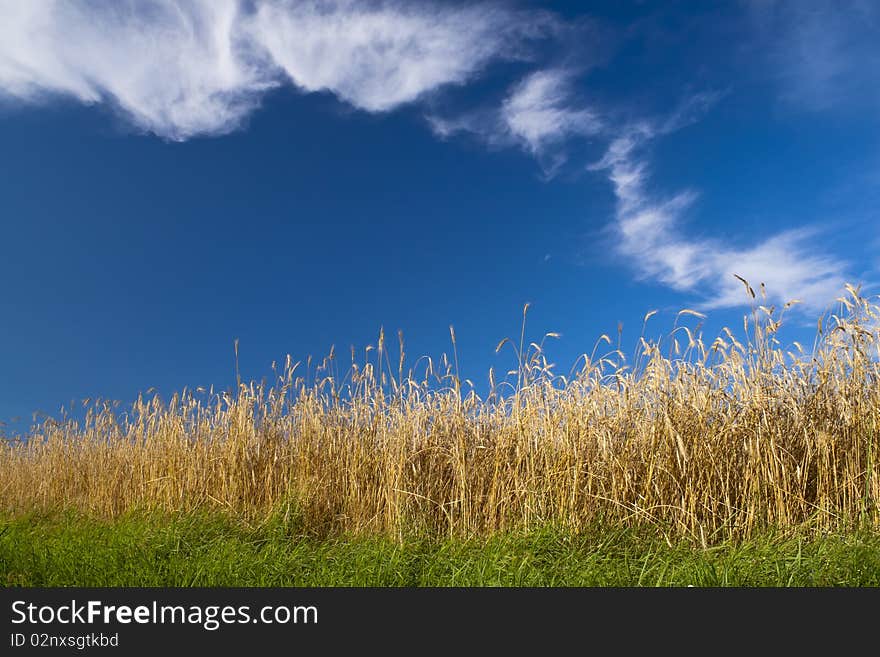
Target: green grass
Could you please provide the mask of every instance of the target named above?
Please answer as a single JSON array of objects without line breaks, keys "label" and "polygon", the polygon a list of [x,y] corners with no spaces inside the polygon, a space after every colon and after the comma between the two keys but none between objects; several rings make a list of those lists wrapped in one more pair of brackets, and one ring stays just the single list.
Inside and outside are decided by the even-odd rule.
[{"label": "green grass", "polygon": [[222,516],[134,514],[108,522],[69,514],[29,515],[0,520],[0,585],[9,586],[644,586],[880,586],[880,534],[868,532],[820,536],[768,534],[738,544],[728,543],[704,549],[683,543],[668,544],[654,529],[599,528],[577,535],[549,527],[526,533],[510,533],[479,541],[416,537],[399,542],[378,538],[320,538],[298,534],[295,527],[278,520],[253,529]]}]

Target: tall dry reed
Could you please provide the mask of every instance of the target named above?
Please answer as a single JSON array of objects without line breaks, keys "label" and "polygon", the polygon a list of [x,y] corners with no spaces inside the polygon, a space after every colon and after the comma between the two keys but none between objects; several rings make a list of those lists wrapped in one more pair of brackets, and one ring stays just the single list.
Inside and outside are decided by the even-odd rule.
[{"label": "tall dry reed", "polygon": [[167,400],[140,398],[123,413],[109,403],[93,403],[83,419],[42,421],[29,435],[0,448],[0,505],[13,513],[36,508],[67,508],[110,517],[135,509],[187,510],[219,507],[253,523],[277,513],[294,514],[307,530],[404,534],[415,529],[477,536],[554,521],[576,529],[596,520],[647,523],[707,543],[722,538],[746,536],[765,527],[810,526],[820,530],[878,523],[880,426],[880,310],[850,287],[837,312],[821,318],[814,347],[785,349],[777,336],[781,315],[756,303],[739,340],[728,328],[710,344],[684,323],[663,341],[643,340],[631,366],[605,335],[568,376],[554,374],[541,344],[525,344],[525,333],[498,346],[514,350],[518,366],[504,383],[490,373],[491,391],[482,398],[458,378],[458,362],[419,360],[420,375],[405,367],[402,337],[393,357],[382,334],[377,345],[341,374],[334,352],[307,378],[289,358],[272,385],[244,384],[232,393],[184,392]]}]

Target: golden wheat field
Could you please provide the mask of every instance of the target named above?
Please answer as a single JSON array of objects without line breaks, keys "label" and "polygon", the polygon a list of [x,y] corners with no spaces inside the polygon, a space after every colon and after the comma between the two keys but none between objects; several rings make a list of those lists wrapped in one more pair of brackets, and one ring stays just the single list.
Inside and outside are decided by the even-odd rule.
[{"label": "golden wheat field", "polygon": [[849,285],[847,296],[819,320],[813,346],[784,346],[777,336],[785,312],[755,303],[739,333],[726,329],[711,341],[682,324],[660,341],[642,340],[635,358],[626,358],[606,335],[564,376],[546,361],[543,343],[525,343],[525,307],[522,334],[498,346],[516,352],[518,368],[503,382],[490,372],[491,391],[482,397],[458,378],[457,356],[436,364],[425,357],[408,369],[402,339],[391,348],[381,335],[376,347],[343,367],[333,352],[307,378],[289,359],[271,384],[240,384],[237,393],[183,392],[167,400],[140,397],[129,409],[94,401],[83,420],[46,420],[0,450],[0,506],[14,513],[38,509],[71,509],[108,518],[143,508],[166,511],[225,510],[251,523],[277,513],[295,514],[312,531],[403,535],[414,529],[475,537],[552,522],[576,530],[596,520],[645,524],[704,543],[747,536],[766,528],[808,527],[823,531],[878,524],[880,425],[880,309]]}]

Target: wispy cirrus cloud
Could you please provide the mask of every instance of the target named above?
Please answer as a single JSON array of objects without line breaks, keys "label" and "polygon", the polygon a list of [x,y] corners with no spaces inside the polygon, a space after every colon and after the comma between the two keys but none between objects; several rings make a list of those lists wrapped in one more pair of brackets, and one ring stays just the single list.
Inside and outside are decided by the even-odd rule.
[{"label": "wispy cirrus cloud", "polygon": [[465,83],[495,58],[515,59],[523,55],[524,42],[551,31],[556,21],[550,14],[517,12],[494,5],[477,3],[458,7],[412,3],[379,3],[345,0],[334,2],[267,2],[259,5],[246,30],[255,43],[260,43],[297,86],[307,91],[330,91],[358,108],[376,112],[390,110],[444,85]]},{"label": "wispy cirrus cloud", "polygon": [[65,0],[0,0],[0,95],[21,103],[44,102],[52,96],[70,97],[87,104],[107,104],[117,109],[137,128],[177,141],[199,135],[220,134],[236,129],[259,104],[266,90],[291,83],[305,92],[326,91],[360,109],[372,112],[388,111],[442,87],[468,82],[493,60],[526,56],[528,41],[552,33],[557,19],[547,12],[529,12],[486,3],[453,6],[395,1],[382,2],[254,0]]},{"label": "wispy cirrus cloud", "polygon": [[545,175],[550,176],[566,161],[566,146],[573,138],[599,135],[605,127],[598,114],[578,97],[574,82],[575,72],[565,68],[550,68],[535,71],[516,82],[497,106],[465,113],[450,119],[432,115],[427,118],[435,133],[444,138],[460,132],[473,133],[491,145],[518,147],[535,157],[543,168]]},{"label": "wispy cirrus cloud", "polygon": [[513,138],[534,155],[538,155],[572,137],[598,134],[602,128],[602,123],[596,113],[587,107],[575,105],[572,99],[572,89],[571,72],[564,69],[552,69],[534,72],[518,83],[502,104],[500,113],[503,124]]},{"label": "wispy cirrus cloud", "polygon": [[261,93],[276,83],[257,59],[249,56],[239,37],[240,9],[237,0],[219,0],[208,2],[66,2],[51,0],[0,0],[0,93],[14,100],[31,103],[43,102],[54,96],[70,97],[87,104],[111,103],[140,128],[172,139],[184,139],[193,135],[226,132],[236,127],[258,102]]},{"label": "wispy cirrus cloud", "polygon": [[640,278],[696,295],[704,309],[742,306],[746,301],[741,283],[733,275],[741,276],[755,284],[764,283],[770,301],[784,303],[796,299],[804,304],[804,308],[821,309],[833,301],[842,291],[848,264],[822,252],[816,243],[818,231],[815,227],[804,227],[772,234],[751,246],[735,247],[721,240],[687,236],[683,223],[684,216],[698,196],[693,190],[686,190],[665,198],[655,198],[648,190],[649,166],[643,149],[650,140],[677,127],[681,120],[666,121],[658,128],[647,121],[631,126],[611,142],[604,157],[589,169],[605,172],[614,189],[617,205],[612,231],[617,252]]}]

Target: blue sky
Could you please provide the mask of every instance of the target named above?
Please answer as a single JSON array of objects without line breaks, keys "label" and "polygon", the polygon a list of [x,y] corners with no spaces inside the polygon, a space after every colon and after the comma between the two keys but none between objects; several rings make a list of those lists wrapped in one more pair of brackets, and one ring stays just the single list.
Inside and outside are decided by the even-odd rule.
[{"label": "blue sky", "polygon": [[493,353],[499,339],[518,333],[523,303],[530,302],[529,337],[559,331],[549,355],[563,372],[602,335],[623,326],[623,346],[631,354],[646,312],[658,308],[648,333],[667,333],[681,307],[706,312],[705,332],[713,337],[722,326],[740,327],[749,300],[733,273],[766,284],[770,304],[801,299],[789,322],[790,338],[802,339],[849,280],[876,292],[880,187],[880,9],[875,3],[822,1],[537,3],[197,1],[67,2],[0,0],[0,278],[3,282],[0,396],[0,419],[24,418],[88,396],[130,401],[140,392],[233,383],[233,340],[239,338],[243,377],[269,376],[271,362],[365,349],[383,326],[390,337],[403,330],[410,359],[449,352],[449,324],[455,325],[463,374],[483,386],[489,367],[508,368],[511,355]]}]

